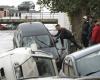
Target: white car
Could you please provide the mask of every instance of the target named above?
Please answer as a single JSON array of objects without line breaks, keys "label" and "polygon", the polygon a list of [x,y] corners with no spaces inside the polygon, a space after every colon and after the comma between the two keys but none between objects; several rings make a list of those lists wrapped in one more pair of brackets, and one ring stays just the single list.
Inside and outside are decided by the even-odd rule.
[{"label": "white car", "polygon": [[66,56],[62,64],[62,66],[61,73],[62,73],[66,76],[72,77],[76,77],[77,75],[77,77],[88,76],[100,76],[100,44],[94,46],[92,46],[88,48],[84,49],[80,51],[78,51],[69,55]]},{"label": "white car", "polygon": [[55,61],[53,57],[54,56],[47,55],[46,52],[40,50],[36,50],[36,47],[34,47],[34,50],[30,48],[22,47],[24,48],[17,48],[13,50],[6,52],[0,55],[0,80],[32,80],[36,78],[45,77],[49,77],[58,76],[58,73]]},{"label": "white car", "polygon": [[[55,45],[53,39],[50,34],[46,27],[45,27],[43,23],[39,22],[25,22],[27,23],[22,23],[18,25],[16,30],[14,34],[13,40],[13,44],[14,48],[23,47],[30,47],[33,42],[37,44],[38,49],[45,51],[50,55],[53,55],[53,56],[55,59],[59,59],[59,55],[58,50],[57,50]],[[49,53],[50,51],[50,54]]]}]

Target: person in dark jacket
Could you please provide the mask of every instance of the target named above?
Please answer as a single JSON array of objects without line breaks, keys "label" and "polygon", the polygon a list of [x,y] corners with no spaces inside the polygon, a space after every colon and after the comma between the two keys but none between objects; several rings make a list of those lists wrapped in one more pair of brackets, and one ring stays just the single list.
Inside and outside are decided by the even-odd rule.
[{"label": "person in dark jacket", "polygon": [[88,47],[89,41],[88,37],[89,35],[89,30],[90,26],[89,22],[86,15],[85,17],[84,15],[83,20],[82,28],[81,39],[82,43],[84,47]]},{"label": "person in dark jacket", "polygon": [[73,35],[70,31],[65,28],[61,28],[61,27],[58,23],[55,27],[57,31],[58,29],[58,33],[54,36],[58,38],[56,39],[60,38],[63,48],[64,46],[64,41],[62,40],[66,39],[70,40],[77,48],[81,49],[82,47],[78,44],[77,43]]}]

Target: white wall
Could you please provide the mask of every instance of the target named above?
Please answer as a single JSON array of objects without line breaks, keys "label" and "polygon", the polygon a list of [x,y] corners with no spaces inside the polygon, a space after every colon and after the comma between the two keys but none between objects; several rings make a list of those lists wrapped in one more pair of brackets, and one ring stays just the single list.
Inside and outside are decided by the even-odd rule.
[{"label": "white wall", "polygon": [[59,24],[63,27],[64,27],[69,30],[71,31],[71,27],[68,15],[67,13],[59,13],[58,20],[58,24]]}]

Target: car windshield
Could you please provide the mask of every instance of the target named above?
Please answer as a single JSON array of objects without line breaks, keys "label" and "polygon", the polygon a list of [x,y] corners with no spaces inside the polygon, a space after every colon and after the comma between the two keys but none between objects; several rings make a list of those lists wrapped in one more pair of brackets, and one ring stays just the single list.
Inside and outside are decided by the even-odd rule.
[{"label": "car windshield", "polygon": [[42,35],[38,36],[33,36],[23,37],[23,45],[22,46],[26,47],[30,47],[32,43],[36,42],[36,43],[38,47],[39,48],[50,47],[52,45],[52,41],[51,41],[49,36],[47,35]]},{"label": "car windshield", "polygon": [[76,64],[78,71],[79,75],[81,76],[85,76],[90,75],[97,72],[100,72],[100,51],[96,51],[98,52],[95,52],[86,56],[83,57],[77,60],[76,59]]},{"label": "car windshield", "polygon": [[30,57],[29,59],[24,62],[24,63],[19,66],[15,68],[15,72],[17,79],[21,79],[22,78],[26,79],[38,77],[43,77],[56,76],[54,68],[52,61],[52,59],[50,58],[36,57]]}]

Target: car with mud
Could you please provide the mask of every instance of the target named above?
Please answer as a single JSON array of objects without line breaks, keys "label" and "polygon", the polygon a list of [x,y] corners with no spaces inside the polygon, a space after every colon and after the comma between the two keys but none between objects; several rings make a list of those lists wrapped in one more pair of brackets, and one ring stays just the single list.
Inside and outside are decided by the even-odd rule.
[{"label": "car with mud", "polygon": [[53,58],[54,57],[47,54],[46,53],[46,52],[39,50],[36,49],[36,45],[31,45],[35,48],[33,49],[24,47],[20,48],[17,48],[7,52],[1,54],[0,57],[0,80],[27,80],[25,79],[30,80],[30,79],[33,80],[37,78],[45,77],[49,77],[58,76],[58,73],[55,61],[55,59]]}]

